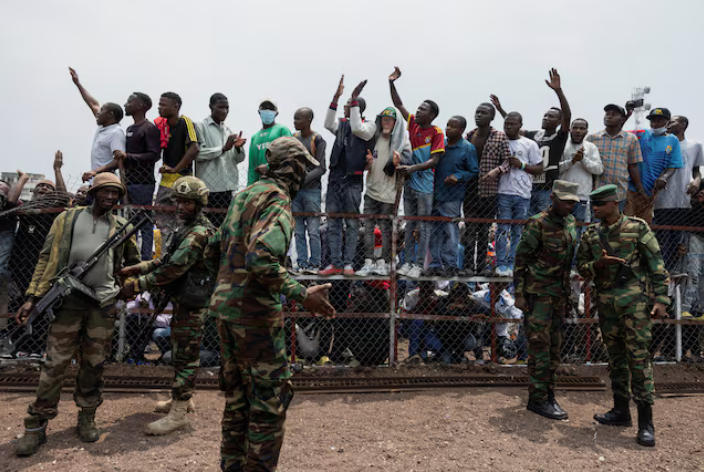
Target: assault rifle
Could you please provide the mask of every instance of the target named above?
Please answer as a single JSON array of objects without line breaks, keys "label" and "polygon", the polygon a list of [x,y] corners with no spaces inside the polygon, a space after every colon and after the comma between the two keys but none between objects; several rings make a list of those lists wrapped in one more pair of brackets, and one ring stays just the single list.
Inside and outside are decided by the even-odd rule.
[{"label": "assault rifle", "polygon": [[[97,302],[98,300],[94,291],[81,282],[87,273],[96,265],[100,258],[111,250],[118,247],[126,242],[145,224],[152,221],[148,213],[136,213],[95,251],[87,261],[74,263],[60,271],[55,277],[51,288],[34,306],[25,324],[21,324],[0,341],[0,354],[9,355],[13,353],[21,341],[33,333],[32,323],[45,313],[50,323],[55,319],[54,310],[60,307],[64,297],[75,292],[81,293]],[[12,338],[24,328],[24,332],[17,338]],[[129,225],[133,225],[132,229],[128,230]]]}]

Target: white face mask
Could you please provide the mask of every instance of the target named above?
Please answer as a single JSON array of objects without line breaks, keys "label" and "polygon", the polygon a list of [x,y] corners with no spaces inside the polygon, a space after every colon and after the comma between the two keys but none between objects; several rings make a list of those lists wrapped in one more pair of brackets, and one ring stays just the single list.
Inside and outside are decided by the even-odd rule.
[{"label": "white face mask", "polygon": [[654,135],[659,136],[664,135],[667,131],[667,126],[660,128],[652,128],[651,131],[652,131]]}]

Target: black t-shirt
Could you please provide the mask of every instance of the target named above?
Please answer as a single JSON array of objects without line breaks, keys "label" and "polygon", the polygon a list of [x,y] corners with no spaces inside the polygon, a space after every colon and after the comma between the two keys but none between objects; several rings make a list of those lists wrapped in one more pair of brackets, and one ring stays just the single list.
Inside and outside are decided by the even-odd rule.
[{"label": "black t-shirt", "polygon": [[155,184],[154,169],[154,165],[160,158],[160,133],[157,127],[151,122],[147,120],[138,125],[134,124],[128,127],[126,133],[126,151],[127,157],[125,164],[126,179],[128,184]]},{"label": "black t-shirt", "polygon": [[[8,231],[14,231],[17,226],[17,215],[13,213],[4,216],[0,216],[0,234]],[[5,208],[2,209],[3,212],[16,208],[19,205],[17,204],[8,203]]]},{"label": "black t-shirt", "polygon": [[553,181],[559,179],[559,166],[569,134],[567,131],[563,131],[561,127],[560,129],[551,135],[545,135],[544,130],[525,132],[524,136],[536,142],[543,157],[544,171],[539,175],[532,175],[533,189],[547,190],[551,190]]},{"label": "black t-shirt", "polygon": [[[177,125],[170,127],[169,134],[169,138],[167,148],[163,150],[163,160],[164,164],[173,167],[177,166],[184,156],[188,147],[192,143],[198,143],[198,138],[196,129],[190,118],[181,115]],[[192,174],[192,164],[185,168],[180,173],[184,175],[188,175]]]}]

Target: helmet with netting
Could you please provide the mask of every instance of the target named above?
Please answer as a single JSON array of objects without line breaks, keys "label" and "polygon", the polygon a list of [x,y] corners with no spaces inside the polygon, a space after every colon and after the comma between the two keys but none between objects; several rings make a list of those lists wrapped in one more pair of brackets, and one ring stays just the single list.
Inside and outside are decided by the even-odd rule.
[{"label": "helmet with netting", "polygon": [[181,198],[198,202],[205,206],[208,200],[209,190],[205,183],[201,180],[193,176],[185,176],[178,179],[174,184],[172,189],[173,193],[173,198]]}]

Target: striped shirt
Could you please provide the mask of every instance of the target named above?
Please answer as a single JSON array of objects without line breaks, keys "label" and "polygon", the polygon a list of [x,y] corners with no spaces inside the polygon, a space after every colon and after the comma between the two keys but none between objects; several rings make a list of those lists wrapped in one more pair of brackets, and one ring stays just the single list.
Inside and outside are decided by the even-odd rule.
[{"label": "striped shirt", "polygon": [[596,176],[595,188],[608,184],[615,184],[618,188],[618,201],[625,201],[629,178],[628,165],[643,162],[639,143],[637,137],[633,134],[622,130],[616,135],[612,137],[605,129],[594,134],[588,136],[586,140],[593,143],[597,146],[604,168],[604,172],[600,176]]}]

